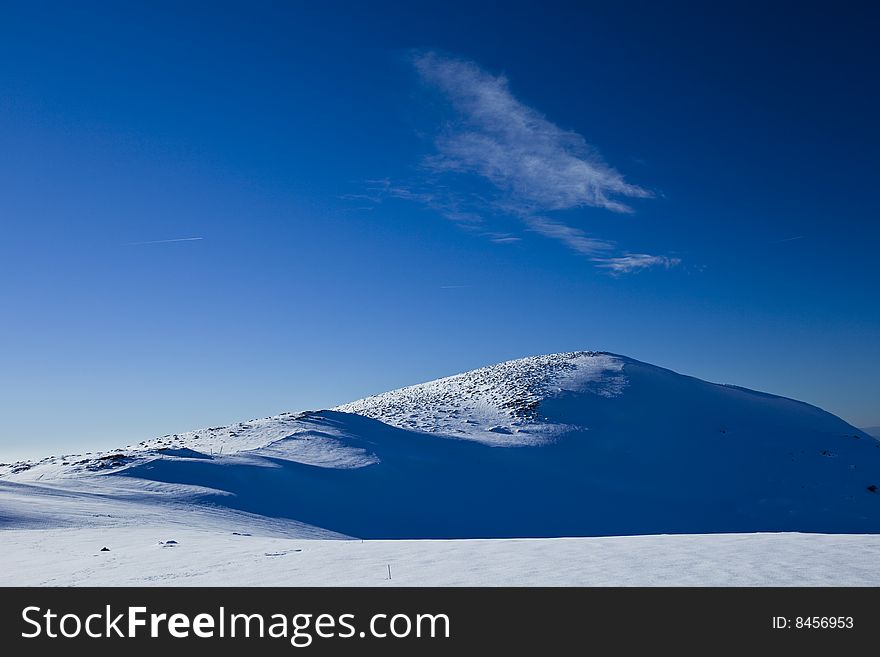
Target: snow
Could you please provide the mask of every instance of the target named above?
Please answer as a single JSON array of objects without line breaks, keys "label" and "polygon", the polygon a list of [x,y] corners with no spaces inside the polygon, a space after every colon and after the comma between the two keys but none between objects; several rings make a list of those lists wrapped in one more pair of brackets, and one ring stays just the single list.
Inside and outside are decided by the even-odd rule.
[{"label": "snow", "polygon": [[468,439],[492,445],[506,446],[536,444],[548,441],[570,427],[538,417],[533,409],[544,399],[569,392],[589,390],[595,394],[608,397],[620,395],[627,382],[622,374],[623,362],[614,356],[592,352],[568,352],[557,354],[518,359],[421,384],[373,396],[336,407],[337,411],[367,416],[399,428]]},{"label": "snow", "polygon": [[[143,582],[210,583],[221,574],[238,583],[374,583],[374,564],[400,563],[401,583],[516,584],[635,583],[854,583],[878,580],[863,567],[876,556],[880,524],[880,442],[820,408],[778,396],[703,381],[618,355],[583,351],[519,359],[356,401],[330,410],[302,412],[171,435],[104,453],[58,456],[0,466],[0,537],[6,581],[25,583]],[[804,563],[819,566],[823,558],[838,560],[812,573]],[[276,571],[293,558],[288,576]]]},{"label": "snow", "polygon": [[[101,533],[115,530],[134,531],[141,527],[166,526],[181,528],[196,528],[205,532],[257,532],[267,536],[307,538],[345,538],[344,535],[293,520],[243,512],[221,504],[205,504],[206,497],[230,494],[223,491],[185,484],[164,483],[137,478],[100,475],[86,478],[67,478],[55,481],[18,483],[0,479],[0,545],[6,545],[21,531],[34,529],[85,528]],[[8,555],[3,551],[4,563]]]},{"label": "snow", "polygon": [[880,535],[752,534],[672,535],[597,538],[388,541],[316,540],[202,531],[171,525],[109,529],[22,530],[0,534],[3,561],[16,567],[0,569],[0,585],[79,586],[484,586],[880,586]]},{"label": "snow", "polygon": [[334,427],[325,425],[316,430],[313,420],[321,416],[316,412],[286,413],[268,418],[251,420],[226,427],[215,427],[165,436],[114,450],[83,455],[52,456],[38,461],[20,461],[12,464],[0,465],[0,475],[18,481],[36,481],[75,477],[97,472],[106,472],[122,466],[126,467],[162,458],[211,460],[234,455],[246,455],[262,448],[261,454],[321,467],[338,468],[361,467],[375,462],[375,458],[368,455],[363,448],[346,447],[342,444],[353,437]]}]

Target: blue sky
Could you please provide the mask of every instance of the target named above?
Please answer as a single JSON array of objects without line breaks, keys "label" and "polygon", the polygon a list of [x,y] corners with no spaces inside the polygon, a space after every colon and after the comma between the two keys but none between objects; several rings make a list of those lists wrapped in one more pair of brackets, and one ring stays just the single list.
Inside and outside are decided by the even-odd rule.
[{"label": "blue sky", "polygon": [[878,121],[876,11],[787,5],[756,9],[627,3],[512,3],[504,11],[477,3],[161,3],[85,4],[4,3],[0,11],[0,176],[2,342],[0,460],[118,446],[155,435],[322,406],[524,355],[579,349],[611,350],[713,381],[739,384],[812,402],[860,426],[880,425],[880,312],[878,308]]}]

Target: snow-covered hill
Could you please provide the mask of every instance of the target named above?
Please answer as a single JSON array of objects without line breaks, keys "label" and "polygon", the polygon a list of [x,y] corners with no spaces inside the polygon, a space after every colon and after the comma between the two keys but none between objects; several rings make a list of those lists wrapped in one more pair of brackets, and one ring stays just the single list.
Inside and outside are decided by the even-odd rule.
[{"label": "snow-covered hill", "polygon": [[575,352],[522,359],[363,399],[331,410],[292,414],[167,436],[106,453],[57,457],[0,466],[0,522],[4,528],[93,527],[151,523],[160,517],[194,526],[207,522],[214,531],[305,537],[344,535],[366,538],[466,538],[628,535],[639,534],[779,531],[880,533],[880,442],[817,407],[768,394],[705,382],[614,354]]},{"label": "snow-covered hill", "polygon": [[586,392],[605,397],[613,397],[622,393],[627,379],[622,373],[624,362],[620,357],[592,352],[570,352],[515,360],[377,395],[339,406],[334,410],[367,416],[399,428],[463,438],[497,446],[534,445],[545,443],[575,427],[557,421],[540,412],[541,401],[571,392]]}]

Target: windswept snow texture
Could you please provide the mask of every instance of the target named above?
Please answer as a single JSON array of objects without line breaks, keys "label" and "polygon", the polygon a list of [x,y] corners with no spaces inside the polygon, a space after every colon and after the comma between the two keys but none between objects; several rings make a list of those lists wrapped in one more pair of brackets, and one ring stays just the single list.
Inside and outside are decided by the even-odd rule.
[{"label": "windswept snow texture", "polygon": [[544,399],[572,392],[589,392],[606,398],[620,395],[627,383],[622,373],[623,361],[610,355],[591,352],[570,352],[519,359],[366,398],[340,406],[333,410],[367,416],[399,428],[468,439],[492,445],[533,445],[545,442],[573,427],[541,417],[538,407]]},{"label": "windswept snow texture", "polygon": [[369,398],[331,410],[294,414],[165,437],[108,453],[13,464],[0,468],[0,522],[5,528],[113,526],[137,517],[148,523],[163,515],[189,524],[296,537],[328,535],[367,538],[491,538],[764,532],[880,533],[880,442],[832,415],[805,403],[735,387],[709,383],[608,353],[578,352],[522,359]]}]

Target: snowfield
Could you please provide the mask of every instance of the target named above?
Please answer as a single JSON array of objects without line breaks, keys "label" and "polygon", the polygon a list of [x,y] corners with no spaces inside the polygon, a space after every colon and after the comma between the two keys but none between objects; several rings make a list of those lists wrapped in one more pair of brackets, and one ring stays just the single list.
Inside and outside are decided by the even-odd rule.
[{"label": "snowfield", "polygon": [[[880,516],[880,441],[826,412],[802,402],[731,386],[713,384],[621,356],[598,352],[574,352],[521,359],[366,398],[328,410],[301,412],[165,436],[108,452],[58,456],[0,465],[0,584],[203,584],[526,585],[681,584],[722,585],[879,584]],[[390,564],[394,580],[384,581]]]},{"label": "snowfield", "polygon": [[17,566],[0,571],[0,585],[75,586],[142,586],[161,585],[194,586],[880,586],[880,535],[766,534],[668,535],[594,538],[386,541],[316,540],[206,532],[174,526],[158,525],[109,530],[81,529],[19,530],[13,542],[3,543],[3,559]]}]

